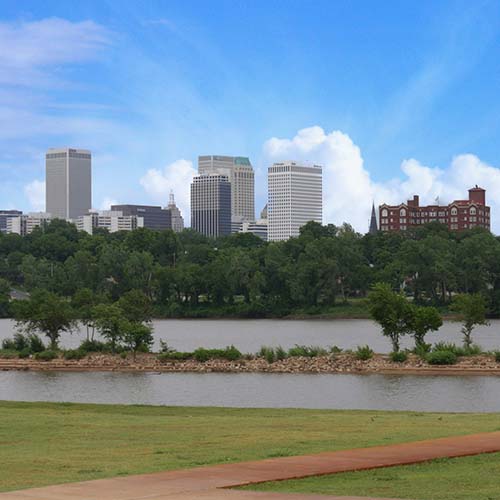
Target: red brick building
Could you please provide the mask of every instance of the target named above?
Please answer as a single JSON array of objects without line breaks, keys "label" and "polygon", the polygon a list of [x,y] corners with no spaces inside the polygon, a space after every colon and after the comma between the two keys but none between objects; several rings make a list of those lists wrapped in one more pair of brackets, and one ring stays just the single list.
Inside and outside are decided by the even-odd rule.
[{"label": "red brick building", "polygon": [[379,227],[381,231],[404,231],[431,222],[438,222],[447,225],[450,230],[459,231],[475,227],[481,227],[490,230],[490,207],[485,205],[485,190],[477,186],[469,190],[469,198],[465,200],[456,200],[447,205],[436,205],[419,206],[419,196],[415,195],[411,201],[395,206],[383,204],[379,206]]}]

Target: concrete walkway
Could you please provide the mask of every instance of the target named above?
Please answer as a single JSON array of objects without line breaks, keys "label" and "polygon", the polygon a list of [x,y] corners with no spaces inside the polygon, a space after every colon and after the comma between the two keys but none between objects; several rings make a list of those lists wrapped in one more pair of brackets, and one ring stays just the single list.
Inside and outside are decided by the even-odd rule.
[{"label": "concrete walkway", "polygon": [[360,500],[362,497],[346,497],[241,491],[227,489],[238,486],[276,480],[280,480],[416,463],[444,457],[459,457],[500,451],[500,432],[495,432],[392,445],[331,452],[310,455],[276,458],[258,461],[227,464],[148,474],[59,485],[0,494],[0,500],[185,500],[190,499],[213,500],[217,499],[238,500],[329,500]]}]

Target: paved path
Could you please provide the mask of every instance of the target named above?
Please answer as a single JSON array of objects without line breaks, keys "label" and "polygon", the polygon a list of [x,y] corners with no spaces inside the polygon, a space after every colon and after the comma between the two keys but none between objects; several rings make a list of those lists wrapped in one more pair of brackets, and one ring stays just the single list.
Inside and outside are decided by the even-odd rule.
[{"label": "paved path", "polygon": [[221,499],[234,500],[321,500],[360,500],[360,497],[343,497],[242,491],[226,489],[232,487],[274,480],[280,480],[415,463],[443,457],[458,457],[500,451],[500,432],[495,432],[392,445],[322,453],[310,455],[277,458],[258,461],[227,464],[148,474],[59,485],[0,494],[0,500],[186,500],[190,499],[211,500]]}]

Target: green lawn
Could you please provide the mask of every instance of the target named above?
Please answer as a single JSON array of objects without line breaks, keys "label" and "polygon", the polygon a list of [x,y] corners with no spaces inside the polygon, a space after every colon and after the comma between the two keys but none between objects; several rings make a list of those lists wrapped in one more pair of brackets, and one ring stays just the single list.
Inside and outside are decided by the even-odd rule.
[{"label": "green lawn", "polygon": [[441,459],[420,464],[324,476],[288,481],[270,483],[244,488],[253,490],[319,494],[353,495],[420,500],[500,500],[500,453],[495,453],[455,459]]},{"label": "green lawn", "polygon": [[438,414],[362,411],[296,410],[197,408],[0,402],[0,491],[18,489],[51,484],[211,464],[318,452],[488,431],[500,430],[500,414]]}]

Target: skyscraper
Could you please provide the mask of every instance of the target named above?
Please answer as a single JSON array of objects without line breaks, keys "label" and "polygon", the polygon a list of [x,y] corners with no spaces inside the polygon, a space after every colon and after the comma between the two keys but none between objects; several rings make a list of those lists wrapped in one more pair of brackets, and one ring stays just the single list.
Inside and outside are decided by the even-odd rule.
[{"label": "skyscraper", "polygon": [[91,153],[87,150],[64,148],[50,148],[46,154],[46,211],[56,218],[67,219],[75,219],[80,216],[87,214],[91,207]]},{"label": "skyscraper", "polygon": [[217,237],[231,234],[231,185],[227,176],[215,174],[210,175],[200,175],[194,177],[191,186],[191,225],[193,229],[209,237]]},{"label": "skyscraper", "polygon": [[198,170],[200,175],[209,174],[217,174],[227,176],[231,185],[231,213],[232,219],[238,222],[243,221],[255,221],[254,190],[254,171],[248,157],[216,156],[198,156]]},{"label": "skyscraper", "polygon": [[375,207],[374,203],[372,203],[372,209],[370,222],[369,227],[369,234],[375,235],[378,231],[378,227],[376,214]]},{"label": "skyscraper", "polygon": [[169,197],[169,203],[166,210],[170,211],[171,217],[171,227],[174,232],[181,232],[184,228],[184,220],[181,213],[179,208],[175,204],[174,194],[171,190]]},{"label": "skyscraper", "polygon": [[299,235],[300,227],[311,221],[322,223],[322,166],[309,166],[301,165],[292,161],[273,164],[268,170],[268,241],[275,241],[284,240]]}]

